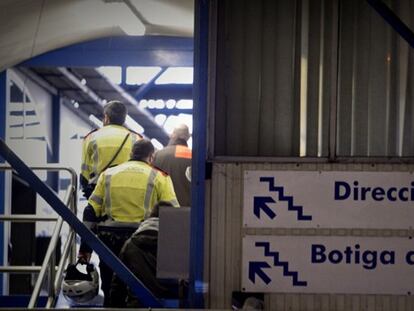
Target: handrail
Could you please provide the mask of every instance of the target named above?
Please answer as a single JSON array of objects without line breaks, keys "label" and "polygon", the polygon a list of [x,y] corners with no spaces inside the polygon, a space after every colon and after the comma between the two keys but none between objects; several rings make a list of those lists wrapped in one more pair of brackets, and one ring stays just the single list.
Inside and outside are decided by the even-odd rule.
[{"label": "handrail", "polygon": [[63,224],[63,220],[60,216],[59,219],[55,226],[53,234],[46,253],[44,261],[43,260],[42,266],[36,281],[28,306],[29,309],[34,308],[36,305],[37,300],[39,296],[42,284],[46,275],[46,273],[52,258],[52,256],[54,260],[55,254],[55,249],[57,244],[60,231]]},{"label": "handrail", "polygon": [[25,223],[28,222],[47,221],[57,221],[59,217],[49,216],[40,216],[28,214],[20,214],[18,215],[0,215],[0,221],[4,221],[21,222]]},{"label": "handrail", "polygon": [[[66,171],[70,173],[71,177],[71,183],[72,185],[77,187],[77,176],[76,172],[73,168],[69,167],[64,167],[60,165],[56,164],[48,164],[44,166],[30,166],[28,167],[32,170],[36,170],[55,171]],[[15,169],[9,165],[4,164],[0,164],[0,170],[11,170],[15,171]]]},{"label": "handrail", "polygon": [[[56,223],[45,257],[41,266],[14,266],[12,267],[0,266],[0,272],[9,272],[18,273],[39,272],[29,304],[27,308],[35,308],[41,289],[44,280],[48,270],[49,275],[48,298],[46,306],[48,308],[52,307],[55,303],[60,290],[60,284],[63,278],[63,272],[68,260],[73,263],[76,258],[76,245],[73,243],[75,235],[73,228],[69,227],[69,235],[64,245],[64,249],[58,267],[56,268],[55,258],[56,250],[62,227],[64,221],[61,216],[40,216],[33,214],[27,214],[9,215],[0,215],[0,221],[22,222],[55,221]],[[31,167],[32,170],[59,171],[67,171],[71,176],[71,182],[66,191],[64,201],[66,206],[75,214],[77,213],[77,174],[72,168],[64,167],[52,164],[47,166],[41,166]],[[15,170],[10,166],[4,165],[0,165],[0,171],[5,170]]]},{"label": "handrail", "polygon": [[[54,289],[54,294],[53,297],[48,298],[48,300],[46,304],[46,308],[51,308],[54,303],[54,297],[57,297],[60,291],[61,287],[61,283],[63,279],[63,273],[67,262],[69,258],[69,254],[71,250],[70,248],[72,244],[73,239],[75,238],[75,234],[73,230],[72,229],[69,233],[66,243],[65,243],[61,258],[58,267],[56,271],[56,276],[54,280],[54,283],[52,288]],[[75,262],[72,259],[71,262]]]},{"label": "handrail", "polygon": [[0,273],[6,272],[11,273],[9,272],[16,273],[27,273],[38,272],[41,270],[41,266],[12,266],[14,267],[6,266],[0,266]]},{"label": "handrail", "polygon": [[0,154],[38,194],[40,194],[49,204],[76,232],[83,239],[90,245],[103,260],[107,264],[111,267],[118,276],[130,287],[131,291],[149,307],[162,307],[161,301],[156,297],[143,284],[125,265],[120,259],[116,257],[110,249],[90,230],[78,219],[76,215],[65,206],[59,197],[21,160],[7,145],[4,140],[0,139]]},{"label": "handrail", "polygon": [[[41,270],[39,274],[30,300],[28,306],[29,309],[35,307],[37,300],[39,296],[42,284],[46,275],[47,270],[50,264],[51,268],[49,273],[51,274],[49,279],[54,282],[53,274],[55,274],[55,251],[63,223],[63,219],[59,216],[58,220],[56,224],[43,262]],[[64,198],[65,205],[69,205],[72,199],[71,190],[71,186],[69,186],[66,193],[65,200]],[[51,294],[55,290],[51,287],[55,284],[53,282],[49,288],[49,298]]]},{"label": "handrail", "polygon": [[[66,171],[70,174],[71,178],[71,182],[70,185],[72,185],[73,192],[73,196],[74,200],[73,200],[71,205],[71,209],[76,216],[77,212],[77,195],[78,183],[77,174],[75,170],[71,167],[65,167],[58,164],[48,164],[44,166],[31,166],[27,167],[33,170],[55,171]],[[16,171],[14,168],[9,165],[4,164],[0,164],[0,171],[5,170]]]}]

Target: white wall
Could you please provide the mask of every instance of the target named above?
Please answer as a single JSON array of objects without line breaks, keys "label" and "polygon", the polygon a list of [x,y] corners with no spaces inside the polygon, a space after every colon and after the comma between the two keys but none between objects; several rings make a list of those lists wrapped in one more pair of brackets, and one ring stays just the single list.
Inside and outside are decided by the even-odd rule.
[{"label": "white wall", "polygon": [[[51,106],[52,100],[49,94],[26,78],[19,74],[13,70],[9,70],[10,78],[19,88],[25,92],[30,101],[25,103],[9,103],[6,107],[6,142],[18,156],[30,166],[40,166],[47,164],[47,145],[51,132],[50,123],[51,125]],[[17,116],[12,116],[13,112],[34,111],[35,115]],[[36,140],[31,138],[35,137],[41,137],[45,137],[45,141]],[[12,127],[19,124],[24,124],[24,127]],[[39,124],[33,126],[29,124],[35,122],[39,122]]]},{"label": "white wall", "polygon": [[[93,129],[91,125],[82,120],[73,112],[63,105],[61,107],[60,140],[60,165],[73,168],[77,173],[78,178],[80,174],[81,163],[82,145],[84,136]],[[83,209],[86,204],[81,192],[78,192],[78,215],[81,219]],[[62,175],[61,173],[60,179],[68,178],[68,174]]]},{"label": "white wall", "polygon": [[[28,103],[25,99],[22,103],[9,102],[6,108],[6,141],[9,147],[29,166],[43,166],[47,164],[47,156],[48,140],[50,143],[51,131],[51,108],[52,100],[50,94],[19,73],[13,70],[9,70],[11,82],[18,86],[18,88],[24,92],[28,98]],[[41,197],[37,196],[37,212],[42,215],[51,214],[50,209]],[[47,224],[44,229],[36,225],[36,235],[46,235],[50,229],[51,224]],[[47,175],[45,171],[36,171],[36,174],[44,181],[46,181]],[[11,174],[9,174],[6,182],[10,187],[11,179]],[[23,112],[22,116],[13,116],[12,113]],[[45,140],[39,140],[42,136]]]}]

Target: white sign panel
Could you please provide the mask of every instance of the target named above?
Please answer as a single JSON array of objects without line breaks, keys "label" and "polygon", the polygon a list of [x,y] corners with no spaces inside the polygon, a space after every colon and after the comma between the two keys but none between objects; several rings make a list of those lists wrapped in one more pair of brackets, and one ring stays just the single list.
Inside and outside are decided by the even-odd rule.
[{"label": "white sign panel", "polygon": [[247,236],[243,239],[242,290],[247,292],[326,293],[371,294],[396,294],[401,295],[414,293],[414,244],[412,239],[399,237],[348,237],[282,236]]},{"label": "white sign panel", "polygon": [[243,219],[245,227],[262,227],[319,228],[374,228],[409,229],[413,225],[414,213],[414,175],[407,172],[353,172],[331,171],[327,172],[303,171],[245,171],[244,182],[244,196]]}]

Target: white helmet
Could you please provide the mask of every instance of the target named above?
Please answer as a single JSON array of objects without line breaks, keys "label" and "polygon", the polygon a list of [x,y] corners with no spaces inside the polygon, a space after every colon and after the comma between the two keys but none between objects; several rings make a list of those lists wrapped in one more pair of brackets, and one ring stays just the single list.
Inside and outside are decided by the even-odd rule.
[{"label": "white helmet", "polygon": [[[63,294],[66,299],[71,302],[76,303],[84,303],[89,301],[96,297],[99,291],[99,275],[95,268],[93,264],[86,264],[78,262],[75,264],[71,264],[67,267],[65,277],[63,281],[62,288]],[[86,265],[86,273],[83,273],[78,269],[80,265]]]}]

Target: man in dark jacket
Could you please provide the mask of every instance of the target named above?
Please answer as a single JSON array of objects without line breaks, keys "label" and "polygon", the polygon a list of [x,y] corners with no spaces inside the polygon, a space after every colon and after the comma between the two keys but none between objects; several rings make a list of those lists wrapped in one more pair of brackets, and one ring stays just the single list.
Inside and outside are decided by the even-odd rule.
[{"label": "man in dark jacket", "polygon": [[[144,221],[130,239],[126,241],[119,255],[120,259],[143,284],[158,298],[176,298],[177,294],[172,291],[164,285],[156,278],[157,256],[157,252],[159,225],[159,208],[163,206],[172,206],[170,202],[161,201],[153,207],[149,218]],[[110,307],[127,307],[140,308],[145,307],[132,293],[122,280],[114,274],[111,285],[110,298]]]},{"label": "man in dark jacket", "polygon": [[191,166],[192,151],[188,147],[187,142],[190,137],[189,129],[184,123],[174,129],[173,133],[171,134],[169,144],[164,148],[155,153],[153,165],[163,170],[169,174],[172,180],[174,187],[180,206],[191,206],[191,185],[186,175],[187,168]]}]

